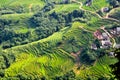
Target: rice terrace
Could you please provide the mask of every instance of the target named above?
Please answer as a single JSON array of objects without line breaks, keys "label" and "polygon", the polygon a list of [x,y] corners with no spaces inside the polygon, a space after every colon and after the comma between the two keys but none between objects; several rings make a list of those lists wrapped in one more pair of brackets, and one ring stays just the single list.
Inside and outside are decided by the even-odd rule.
[{"label": "rice terrace", "polygon": [[119,55],[120,51],[120,0],[0,0],[0,80],[119,80],[120,78],[120,59]]}]

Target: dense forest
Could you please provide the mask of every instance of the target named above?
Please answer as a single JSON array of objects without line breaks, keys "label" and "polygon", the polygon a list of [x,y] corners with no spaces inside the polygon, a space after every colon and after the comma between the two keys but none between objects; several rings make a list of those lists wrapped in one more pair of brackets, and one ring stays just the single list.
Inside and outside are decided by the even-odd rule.
[{"label": "dense forest", "polygon": [[12,47],[17,45],[26,44],[30,42],[45,38],[52,34],[53,34],[53,33],[58,31],[66,26],[70,27],[71,22],[74,20],[74,19],[83,17],[83,13],[85,12],[81,11],[78,11],[76,10],[68,14],[58,14],[55,12],[52,13],[48,15],[46,14],[45,13],[43,10],[41,10],[35,14],[26,21],[30,24],[28,25],[32,25],[32,27],[30,26],[29,28],[34,28],[34,31],[32,33],[34,34],[31,34],[31,31],[29,31],[26,33],[17,34],[11,29],[8,28],[14,25],[20,24],[20,21],[19,20],[15,21],[13,21],[5,19],[0,19],[1,30],[0,33],[1,34],[0,37],[1,35],[0,41],[1,45],[3,42],[3,47],[4,49]]}]

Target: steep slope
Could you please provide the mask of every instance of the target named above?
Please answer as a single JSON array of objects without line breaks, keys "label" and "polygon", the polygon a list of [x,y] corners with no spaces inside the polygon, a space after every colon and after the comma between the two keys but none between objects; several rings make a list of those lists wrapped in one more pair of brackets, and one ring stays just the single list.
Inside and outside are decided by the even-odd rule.
[{"label": "steep slope", "polygon": [[109,57],[107,54],[107,49],[103,49],[98,47],[96,51],[90,48],[92,43],[101,45],[101,41],[97,41],[93,33],[97,30],[104,32],[101,28],[101,26],[105,26],[105,28],[111,28],[115,26],[120,26],[119,19],[119,9],[115,12],[114,10],[107,14],[103,13],[105,15],[109,17],[104,17],[97,13],[103,7],[109,6],[109,3],[104,0],[93,0],[93,4],[90,6],[86,6],[85,1],[87,0],[74,0],[70,2],[66,0],[58,0],[60,1],[52,0],[22,0],[24,1],[18,0],[2,0],[0,3],[1,12],[0,13],[0,48],[3,47],[3,50],[0,49],[0,78],[4,80],[4,79],[17,80],[39,80],[39,79],[43,80],[47,79],[48,80],[80,80],[78,79],[86,80],[91,79],[95,80],[102,79],[110,79],[115,76],[110,72],[112,71],[109,65],[116,63],[118,60],[113,57]]},{"label": "steep slope", "polygon": [[[100,65],[99,62],[101,59],[97,61],[96,62],[95,66],[92,67],[86,68],[86,66],[84,70],[81,69],[83,68],[77,70],[73,67],[76,65],[76,58],[72,55],[70,55],[70,52],[77,52],[82,48],[87,45],[89,49],[91,43],[93,40],[93,38],[92,33],[91,33],[84,31],[83,32],[81,28],[79,28],[80,24],[79,22],[75,22],[71,28],[67,28],[62,30],[62,31],[55,33],[51,36],[45,39],[35,42],[30,43],[22,46],[19,46],[4,50],[5,53],[7,53],[11,52],[16,55],[16,59],[15,62],[13,62],[9,68],[5,70],[5,76],[8,77],[14,77],[19,75],[23,76],[24,75],[33,77],[30,79],[41,78],[44,76],[48,79],[53,78],[56,76],[58,76],[62,75],[67,72],[73,69],[77,73],[77,77],[83,78],[84,79],[89,78],[85,76],[87,75],[96,79],[100,78],[101,77],[108,77],[108,78],[112,75],[110,72],[110,68],[108,71],[108,69],[109,67],[107,63],[112,61],[108,58],[103,58],[109,61],[104,63],[103,65],[104,61],[100,62]],[[95,68],[95,71],[98,71],[98,73],[91,73],[87,74],[92,70],[93,72]],[[103,69],[104,69],[105,73],[103,73],[105,74],[100,76],[99,73],[101,74],[101,73]],[[91,52],[90,48],[89,50],[88,48],[88,53]],[[93,74],[97,76],[91,76],[91,74],[93,75]],[[79,54],[81,55],[85,54],[83,53]],[[115,61],[117,60],[113,60],[113,64]],[[82,64],[82,62],[80,61],[78,62]],[[93,50],[92,53],[95,53]],[[108,67],[108,68],[103,68],[105,67]],[[80,73],[77,72],[80,71]],[[82,65],[83,66],[84,68],[84,65]],[[85,71],[87,70],[88,72]],[[90,70],[88,69],[90,68]],[[99,70],[100,68],[100,72]],[[51,73],[52,71],[52,75]],[[83,33],[85,34],[82,34]],[[90,41],[87,41],[88,40]],[[87,52],[87,49],[86,50]],[[84,64],[84,61],[83,62]]]}]

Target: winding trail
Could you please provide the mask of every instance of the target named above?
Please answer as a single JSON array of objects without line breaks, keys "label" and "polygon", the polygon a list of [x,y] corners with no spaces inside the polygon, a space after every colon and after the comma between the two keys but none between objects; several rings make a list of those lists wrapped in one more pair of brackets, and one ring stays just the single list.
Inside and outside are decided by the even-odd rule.
[{"label": "winding trail", "polygon": [[97,13],[92,11],[86,10],[82,8],[83,4],[83,3],[76,0],[71,0],[74,2],[80,4],[79,9],[81,9],[81,10],[89,12],[96,15],[100,18],[102,19],[102,17],[98,14]]},{"label": "winding trail", "polygon": [[109,15],[112,11],[118,8],[119,7],[115,8],[114,7],[111,11],[110,9],[110,13],[109,11],[104,18],[105,20],[105,18],[108,19],[113,20],[117,22],[120,22],[120,21],[114,18],[110,18]]},{"label": "winding trail", "polygon": [[107,13],[105,17],[100,16],[98,13],[84,9],[83,7],[82,9],[83,3],[76,0],[70,0],[73,2],[80,4],[79,9],[84,10],[82,11],[86,11],[96,15],[101,19],[107,19],[112,20],[118,22],[120,22],[119,20],[112,18],[109,17],[109,13]]},{"label": "winding trail", "polygon": [[[120,21],[114,18],[110,18],[109,16],[110,12],[105,15],[107,16],[103,17],[101,16],[97,13],[92,11],[86,10],[82,8],[83,4],[83,3],[76,0],[70,0],[73,2],[80,4],[79,9],[81,9],[81,10],[89,12],[96,15],[101,19],[105,19],[112,20],[118,22],[120,22]],[[101,29],[106,32],[108,36],[112,39],[113,43],[113,46],[112,47],[114,48],[116,44],[116,41],[115,40],[107,30],[106,31],[104,27],[101,28]],[[92,33],[93,33],[93,32],[84,28],[80,26],[78,27],[81,28],[85,31]]]}]

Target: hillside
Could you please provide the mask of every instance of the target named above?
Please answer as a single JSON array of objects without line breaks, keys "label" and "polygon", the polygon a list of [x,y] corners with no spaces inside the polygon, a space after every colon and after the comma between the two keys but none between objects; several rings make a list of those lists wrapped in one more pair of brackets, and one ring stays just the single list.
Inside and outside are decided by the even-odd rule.
[{"label": "hillside", "polygon": [[[119,0],[115,0],[117,4],[111,4],[111,1],[102,0],[96,1],[98,0],[22,0],[24,1],[18,0],[2,0],[0,3],[0,62],[0,79],[3,80],[90,80],[104,80],[114,79],[114,75],[112,73],[112,69],[110,65],[114,64],[118,61],[113,54],[110,54],[113,48],[120,48],[115,45],[119,45],[119,40],[120,30],[119,32],[120,25],[119,14],[120,4]],[[102,39],[99,39],[99,36],[103,36]],[[104,43],[106,40],[108,44]]]}]

